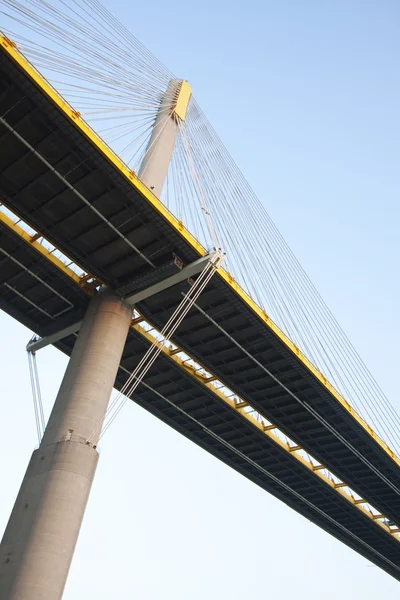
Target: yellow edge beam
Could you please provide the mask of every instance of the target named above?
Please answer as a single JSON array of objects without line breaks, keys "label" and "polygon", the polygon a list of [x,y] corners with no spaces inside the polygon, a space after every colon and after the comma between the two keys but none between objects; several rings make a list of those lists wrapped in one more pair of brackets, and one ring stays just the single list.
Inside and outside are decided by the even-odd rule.
[{"label": "yellow edge beam", "polygon": [[[244,409],[250,405],[246,402],[236,403],[233,399],[225,395],[211,384],[218,379],[224,387],[229,387],[197,361],[193,361],[205,370],[209,375],[203,375],[198,372],[198,367],[194,368],[187,364],[187,358],[184,362],[178,355],[181,351],[187,356],[191,356],[179,347],[170,350],[158,341],[164,355],[170,360],[232,409],[238,413],[272,441],[325,483],[338,493],[357,509],[361,511],[376,524],[389,534],[400,542],[400,538],[396,534],[398,530],[392,531],[389,526],[379,520],[386,518],[384,514],[374,515],[362,504],[365,500],[356,500],[346,492],[343,488],[349,487],[345,482],[335,483],[324,473],[324,465],[314,466],[303,457],[297,453],[301,446],[290,446],[279,438],[274,431],[281,431],[274,425],[265,425],[259,422],[250,414],[246,413]],[[33,241],[30,235],[0,211],[0,222],[4,224],[25,242],[33,248],[43,257],[59,269],[90,296],[94,291],[87,286],[82,284],[82,280],[86,280],[90,275],[89,273],[81,278],[71,269],[54,256],[37,241]],[[139,324],[145,320],[142,316],[132,319],[130,328],[136,332],[150,344],[157,340]]]},{"label": "yellow edge beam", "polygon": [[[275,444],[295,459],[353,506],[360,511],[374,523],[381,527],[384,531],[400,542],[400,538],[396,535],[397,531],[391,530],[389,526],[374,517],[373,513],[367,508],[362,503],[369,504],[367,500],[362,499],[356,500],[342,488],[351,487],[344,483],[339,488],[326,474],[322,465],[320,469],[316,470],[310,462],[296,452],[302,448],[299,446],[291,447],[273,432],[279,428],[273,425],[265,427],[263,423],[258,422],[250,413],[246,413],[242,404],[238,404],[219,390],[209,383],[207,383],[207,377],[198,373],[198,369],[186,364],[187,358],[185,361],[179,358],[178,353],[174,350],[171,351],[148,332],[142,328],[139,324],[135,324],[130,327],[147,340],[149,344],[155,343],[161,348],[161,352],[181,369],[191,376],[199,383],[217,397],[229,407],[238,413],[254,427],[255,427]],[[190,357],[187,351],[182,349],[181,352]],[[225,384],[219,379],[219,380],[225,388]],[[386,518],[382,514],[379,518]],[[201,365],[197,360],[193,361]]]},{"label": "yellow edge beam", "polygon": [[[89,295],[94,293],[93,286],[88,285],[87,282],[88,276],[78,276],[71,268],[66,265],[38,241],[36,235],[32,236],[17,224],[12,221],[13,220],[0,210],[0,223],[7,227],[11,231],[23,240],[45,258],[54,266],[65,275],[74,281],[78,285],[86,291]],[[4,204],[2,200],[0,204]],[[41,233],[39,237],[43,237]]]},{"label": "yellow edge beam", "polygon": [[[95,132],[81,117],[80,113],[76,111],[38,71],[18,49],[16,44],[0,33],[0,46],[15,63],[30,77],[37,86],[64,114],[126,178],[142,195],[149,203],[181,236],[201,257],[207,253],[203,246],[148,188]],[[265,312],[251,298],[225,269],[218,269],[217,275],[222,278],[225,282],[256,315],[284,344],[331,394],[340,404],[396,463],[400,466],[400,460],[384,441],[380,437],[349,404],[300,350],[280,329]]]}]

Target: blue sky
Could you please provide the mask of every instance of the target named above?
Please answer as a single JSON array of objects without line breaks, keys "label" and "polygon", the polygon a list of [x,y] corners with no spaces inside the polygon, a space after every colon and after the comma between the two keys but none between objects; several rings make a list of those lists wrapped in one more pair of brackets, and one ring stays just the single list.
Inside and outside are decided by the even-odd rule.
[{"label": "blue sky", "polygon": [[[394,405],[400,410],[397,388],[399,321],[397,308],[400,288],[397,272],[400,257],[398,184],[400,83],[398,77],[400,8],[397,2],[316,1],[246,2],[165,3],[158,0],[133,6],[125,0],[105,1],[106,6],[177,76],[188,79],[203,109],[354,344]],[[337,598],[370,600],[394,594],[399,585],[387,575],[131,403],[101,443],[101,460],[65,594],[65,600],[125,598],[187,600],[280,597],[313,600]],[[3,488],[0,500],[0,530],[5,524],[36,437],[24,347],[31,334],[2,313],[0,323],[4,341],[0,373],[3,389],[0,417],[3,427],[0,446],[3,458]],[[37,356],[47,412],[56,394],[67,359],[54,349],[45,349]]]}]

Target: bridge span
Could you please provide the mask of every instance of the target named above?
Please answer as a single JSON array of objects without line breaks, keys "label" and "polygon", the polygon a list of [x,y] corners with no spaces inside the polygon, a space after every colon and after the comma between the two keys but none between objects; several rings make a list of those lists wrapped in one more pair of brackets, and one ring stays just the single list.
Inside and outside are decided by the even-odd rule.
[{"label": "bridge span", "polygon": [[[190,310],[170,342],[163,344],[159,333],[199,273],[180,274],[208,253],[187,229],[173,216],[141,179],[124,164],[4,35],[0,38],[0,181],[0,307],[39,336],[32,346],[34,352],[49,342],[71,356],[87,307],[101,285],[109,287],[119,298],[135,297],[135,310],[117,373],[116,386],[120,390],[149,346],[158,339],[162,353],[136,391],[132,400],[395,577],[400,581],[400,462],[397,456],[226,271],[220,268]],[[169,287],[163,288],[164,279],[177,277]],[[69,266],[54,250],[71,259]],[[152,294],[142,293],[154,286]]]}]

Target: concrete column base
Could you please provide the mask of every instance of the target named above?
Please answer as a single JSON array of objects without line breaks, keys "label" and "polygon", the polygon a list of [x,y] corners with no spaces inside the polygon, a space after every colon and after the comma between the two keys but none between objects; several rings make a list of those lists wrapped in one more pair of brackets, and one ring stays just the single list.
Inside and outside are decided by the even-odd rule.
[{"label": "concrete column base", "polygon": [[70,440],[57,443],[34,451],[16,501],[0,547],[0,599],[5,600],[52,600],[61,599],[98,461],[98,452],[86,444]]},{"label": "concrete column base", "polygon": [[91,300],[75,345],[39,449],[33,453],[0,547],[0,600],[61,600],[95,472],[98,460],[97,450],[86,443],[88,439],[97,443],[132,318],[132,310],[111,290],[103,289]]}]

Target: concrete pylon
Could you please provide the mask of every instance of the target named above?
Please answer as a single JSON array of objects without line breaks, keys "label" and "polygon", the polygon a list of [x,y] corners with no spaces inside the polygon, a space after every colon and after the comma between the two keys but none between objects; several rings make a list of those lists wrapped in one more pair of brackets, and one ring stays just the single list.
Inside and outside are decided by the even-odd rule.
[{"label": "concrete pylon", "polygon": [[160,197],[174,148],[177,134],[179,130],[179,122],[185,120],[187,108],[191,97],[191,89],[187,81],[175,79],[170,81],[165,94],[162,100],[154,123],[153,128],[138,174],[139,178],[150,188],[157,197]]},{"label": "concrete pylon", "polygon": [[[96,444],[106,412],[132,317],[132,307],[127,306],[113,291],[103,288],[91,301],[84,319],[39,449],[33,452],[0,546],[0,600],[61,600],[98,461]],[[140,178],[156,195],[160,196],[174,147],[180,121],[184,121],[191,94],[187,81],[171,80],[161,104],[139,174]]]},{"label": "concrete pylon", "polygon": [[[112,291],[104,289],[91,300],[76,342],[39,449],[34,451],[22,484],[0,546],[0,600],[59,600],[62,596],[95,472],[98,460],[98,453],[96,448],[85,443],[90,438],[95,444],[99,434],[98,425],[102,424],[116,376],[132,316],[132,309],[125,305]],[[97,435],[92,434],[96,428]]]}]

